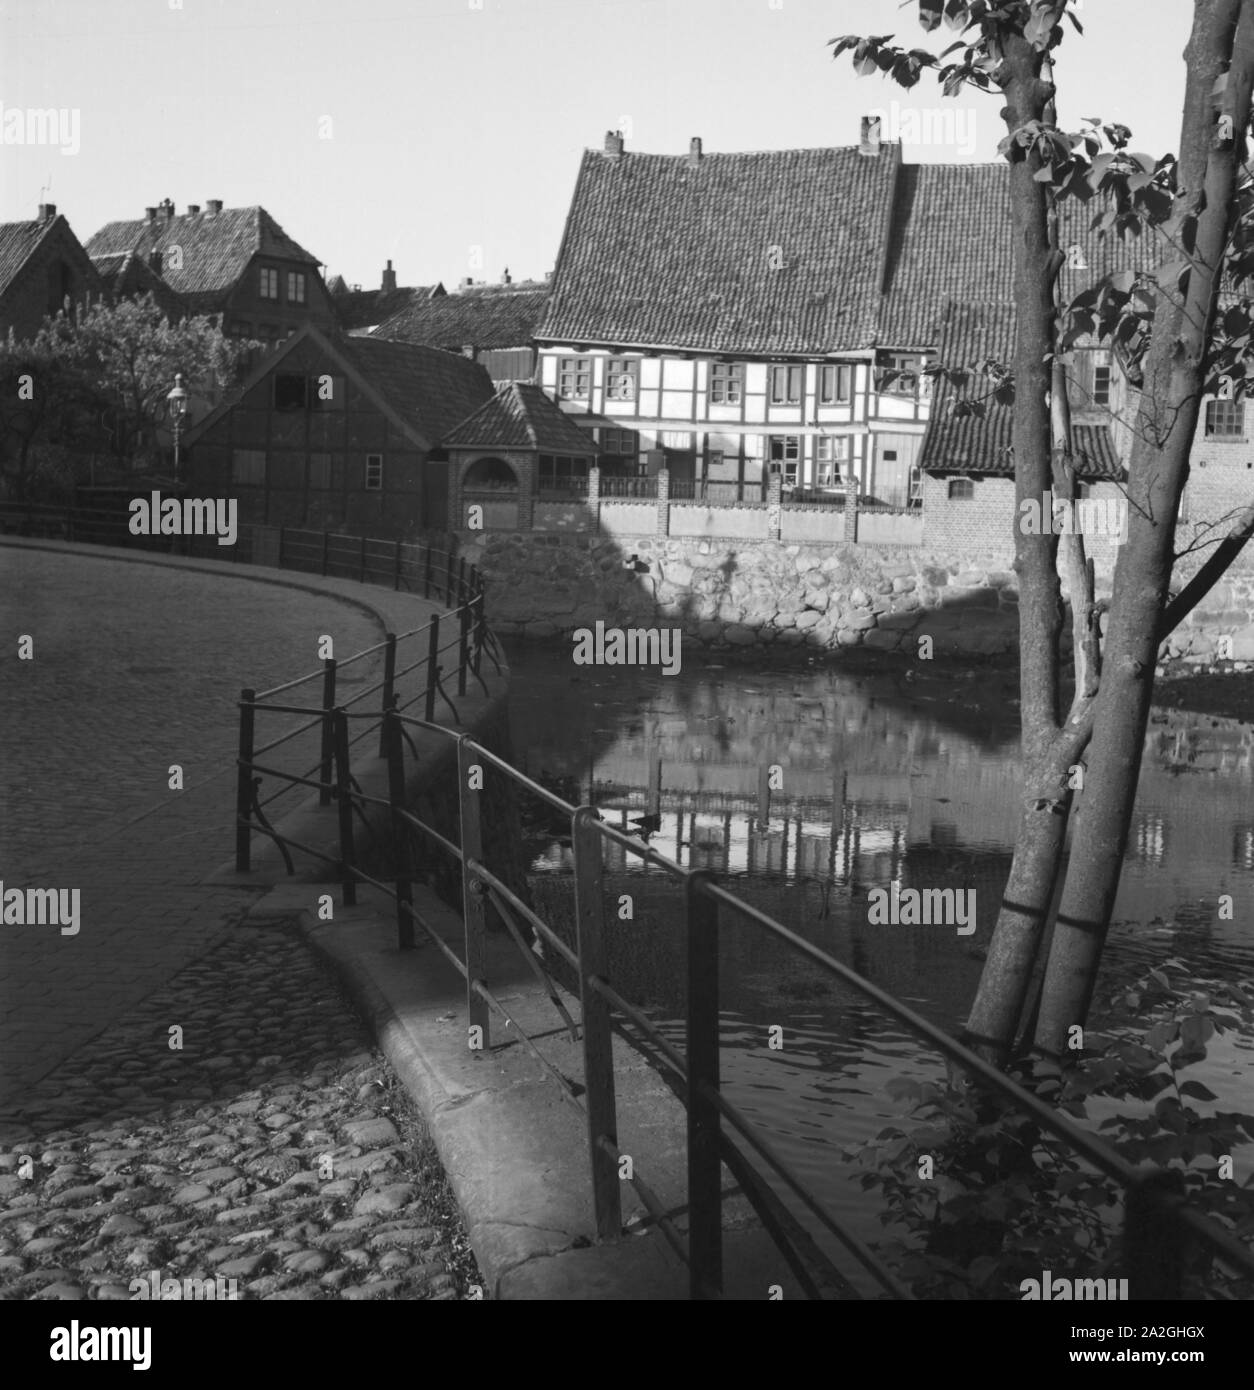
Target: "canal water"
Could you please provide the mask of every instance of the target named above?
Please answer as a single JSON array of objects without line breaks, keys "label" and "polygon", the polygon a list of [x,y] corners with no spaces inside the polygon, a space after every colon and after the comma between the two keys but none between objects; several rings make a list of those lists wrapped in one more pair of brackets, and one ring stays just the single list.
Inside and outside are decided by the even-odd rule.
[{"label": "canal water", "polygon": [[[566,646],[509,643],[514,761],[573,803],[594,803],[605,817],[683,865],[714,868],[737,893],[951,1032],[962,1024],[971,1005],[1009,866],[1018,795],[1017,683],[1013,672],[959,672],[953,680],[912,680],[903,672],[850,674],[811,664],[767,671],[710,660],[669,677],[648,668],[572,667]],[[871,1005],[757,929],[724,916],[721,934],[721,1067],[726,1094],[756,1123],[812,1191],[864,1241],[883,1238],[875,1194],[864,1193],[843,1151],[908,1118],[885,1088],[896,1078],[941,1079],[941,1061]],[[1097,992],[1099,1001],[1155,964],[1176,961],[1201,988],[1207,980],[1249,981],[1254,974],[1254,727],[1166,710],[1151,724],[1129,850]],[[616,984],[683,1050],[684,956],[679,899],[671,879],[612,846],[606,856],[608,902],[630,894],[634,919],[613,921],[609,968]],[[974,891],[974,933],[960,934],[955,926],[869,925],[869,893],[893,885]],[[531,888],[554,921],[569,923],[572,886],[568,834],[542,817],[530,824]],[[1235,1032],[1211,1039],[1207,1059],[1188,1072],[1211,1088],[1218,1110],[1248,1110],[1254,1060],[1248,1041]],[[1234,898],[1232,921],[1217,916],[1222,893]],[[781,1050],[769,1047],[771,1027],[783,1028]]]}]

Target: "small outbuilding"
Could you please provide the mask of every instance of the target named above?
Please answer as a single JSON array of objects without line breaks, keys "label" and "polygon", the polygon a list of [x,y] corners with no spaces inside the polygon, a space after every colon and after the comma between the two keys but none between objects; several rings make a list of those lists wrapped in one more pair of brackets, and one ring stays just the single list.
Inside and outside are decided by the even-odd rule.
[{"label": "small outbuilding", "polygon": [[537,384],[513,382],[498,386],[495,396],[454,428],[441,442],[449,457],[449,520],[451,529],[531,530],[537,501],[541,499],[569,502],[587,497],[589,464],[596,451],[593,437],[557,407]]}]

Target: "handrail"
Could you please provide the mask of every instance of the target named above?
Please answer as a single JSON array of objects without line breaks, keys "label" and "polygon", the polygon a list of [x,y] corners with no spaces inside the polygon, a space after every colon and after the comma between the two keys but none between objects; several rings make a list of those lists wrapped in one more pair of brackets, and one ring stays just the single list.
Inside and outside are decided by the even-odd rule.
[{"label": "handrail", "polygon": [[[358,878],[378,886],[395,901],[400,947],[411,947],[416,922],[466,979],[468,1016],[485,1049],[490,1048],[489,1011],[508,1019],[511,1033],[553,1070],[483,979],[487,903],[502,915],[516,946],[530,954],[509,915],[513,911],[578,974],[582,1000],[586,1103],[575,1102],[586,1117],[597,1237],[614,1240],[621,1232],[611,1030],[656,1050],[689,1114],[689,1233],[686,1251],[666,1214],[639,1183],[633,1183],[647,1209],[689,1264],[692,1298],[720,1297],[722,1281],[721,1164],[729,1165],[810,1297],[820,1296],[764,1179],[722,1131],[725,1120],[829,1233],[835,1236],[893,1298],[914,1297],[861,1240],[823,1209],[772,1146],[721,1092],[718,1071],[717,929],[721,911],[733,912],[852,988],[978,1082],[1028,1115],[1046,1132],[1065,1142],[1080,1158],[1139,1198],[1127,1203],[1126,1228],[1142,1237],[1151,1221],[1159,1239],[1176,1240],[1186,1231],[1229,1265],[1254,1276],[1254,1254],[1207,1216],[1189,1207],[1175,1207],[1151,1180],[1158,1170],[1139,1168],[890,994],[715,881],[709,870],[685,868],[651,846],[604,821],[592,806],[575,807],[469,736],[434,720],[431,699],[425,717],[407,715],[394,687],[380,710],[322,711],[296,706],[265,706],[241,698],[241,749],[247,721],[260,709],[327,716],[334,721],[336,769],[306,783],[339,800],[342,831],[340,869],[347,901]],[[601,955],[604,930],[601,874],[606,841],[683,884],[688,918],[688,1048],[686,1057],[608,981]],[[575,869],[576,949],[572,949],[488,867],[483,857],[477,796],[467,790],[472,760],[497,770],[519,788],[570,819]],[[403,846],[405,829],[419,833],[457,864],[463,887],[464,954],[460,957],[413,908],[406,849],[388,887],[356,867],[349,806],[387,808]],[[410,730],[434,733],[457,744],[461,845],[457,845],[405,805],[404,746]],[[387,798],[356,789],[348,769],[348,720],[378,721],[390,778]],[[458,639],[466,668],[465,634],[474,633],[476,654],[489,643],[476,579],[474,599],[457,612],[476,614]],[[438,618],[409,636],[429,633],[428,686],[439,683]],[[242,796],[237,824],[245,840],[254,827],[275,837],[269,826],[254,826]],[[529,959],[569,1027],[573,1026],[543,967]],[[1132,1296],[1179,1296],[1151,1288],[1148,1276]],[[808,1254],[843,1280],[820,1250]],[[241,756],[240,780],[259,769]]]}]

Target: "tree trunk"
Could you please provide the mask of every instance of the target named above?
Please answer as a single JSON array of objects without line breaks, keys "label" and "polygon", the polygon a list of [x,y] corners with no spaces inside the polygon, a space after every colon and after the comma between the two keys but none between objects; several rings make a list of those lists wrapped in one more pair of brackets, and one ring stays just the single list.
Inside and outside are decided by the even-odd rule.
[{"label": "tree trunk", "polygon": [[[1048,960],[1035,1039],[1036,1051],[1059,1058],[1066,1049],[1070,1028],[1085,1021],[1117,889],[1130,826],[1151,701],[1157,653],[1174,560],[1175,522],[1205,382],[1204,356],[1213,321],[1223,255],[1228,238],[1237,167],[1236,147],[1248,122],[1254,67],[1254,6],[1242,7],[1240,0],[1199,0],[1186,58],[1188,72],[1179,175],[1186,211],[1196,215],[1196,239],[1185,297],[1163,295],[1156,313],[1129,470],[1130,532],[1116,564],[1101,685],[1097,696],[1084,793],[1078,807],[1073,851]],[[1224,104],[1237,138],[1219,148],[1212,88],[1232,62]]]},{"label": "tree trunk", "polygon": [[[1009,1054],[1027,994],[1064,847],[1066,826],[1065,763],[1060,770],[1055,746],[1059,723],[1059,645],[1063,615],[1057,565],[1057,539],[1043,527],[1038,535],[1025,534],[1018,522],[1020,503],[1039,500],[1052,484],[1050,385],[1055,326],[1054,289],[1058,266],[1048,229],[1049,193],[1034,177],[1041,164],[1034,152],[1010,165],[1016,315],[1015,404],[1012,435],[1015,463],[1015,567],[1020,585],[1019,643],[1024,799],[1010,872],[989,952],[963,1036],[968,1045],[997,1061]],[[1020,37],[1006,42],[1003,120],[1010,132],[1044,118],[1054,87],[1041,79],[1042,56]]]}]

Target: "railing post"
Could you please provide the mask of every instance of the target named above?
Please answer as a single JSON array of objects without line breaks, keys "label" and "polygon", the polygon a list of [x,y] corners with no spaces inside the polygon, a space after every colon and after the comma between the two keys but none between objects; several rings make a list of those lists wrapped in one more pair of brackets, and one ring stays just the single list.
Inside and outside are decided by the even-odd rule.
[{"label": "railing post", "polygon": [[458,585],[457,592],[459,605],[466,603],[466,563],[464,557],[459,557],[458,564]]},{"label": "railing post", "polygon": [[323,577],[327,576],[328,571],[329,553],[329,530],[324,529],[323,534],[323,539],[321,563],[321,573]]},{"label": "railing post", "polygon": [[425,555],[423,585],[423,590],[424,598],[429,598],[431,585],[432,571],[432,550],[429,545],[425,547]]},{"label": "railing post", "polygon": [[325,658],[324,665],[323,696],[322,703],[323,715],[321,748],[319,806],[328,806],[331,800],[331,777],[334,743],[333,713],[336,696],[336,662],[334,658]]},{"label": "railing post", "polygon": [[245,687],[241,691],[237,775],[236,825],[236,871],[242,873],[250,871],[250,849],[251,831],[250,824],[252,793],[252,768],[255,722],[255,689]]},{"label": "railing post", "polygon": [[[397,636],[389,631],[385,636],[383,687],[382,696],[382,706],[385,711],[391,708],[395,701],[394,691]],[[387,744],[386,721],[381,721],[378,757],[387,756]]]},{"label": "railing post", "polygon": [[426,694],[424,718],[427,722],[434,722],[437,665],[439,648],[439,616],[433,616],[430,624],[428,653],[426,667]]},{"label": "railing post", "polygon": [[472,604],[474,611],[474,640],[472,658],[472,668],[477,677],[479,677],[482,651],[485,642],[486,620],[484,615],[485,601],[483,592],[476,574],[476,592]]},{"label": "railing post", "polygon": [[720,1115],[706,1093],[719,1091],[718,903],[698,891],[702,885],[714,881],[707,871],[690,874],[685,886],[687,921],[687,1031],[688,1107],[687,1111],[690,1297],[695,1300],[715,1298],[722,1293],[722,1245],[720,1135]]},{"label": "railing post", "polygon": [[574,860],[576,922],[590,1166],[597,1239],[614,1240],[622,1234],[621,1193],[618,1166],[612,1154],[600,1144],[604,1138],[617,1148],[616,1103],[609,1004],[590,983],[590,979],[607,977],[602,840],[597,828],[597,813],[592,807],[580,807],[572,818],[572,845]]},{"label": "railing post", "polygon": [[343,709],[335,709],[334,714],[334,732],[337,806],[340,841],[340,864],[342,883],[342,898],[344,906],[355,906],[357,901],[354,868],[356,859],[354,842],[352,789],[349,760],[348,719]]},{"label": "railing post", "polygon": [[402,543],[399,538],[395,543],[394,572],[394,590],[399,591],[401,586],[402,564]]},{"label": "railing post", "polygon": [[392,815],[392,827],[394,843],[398,949],[407,950],[414,948],[413,920],[409,910],[412,904],[412,882],[410,874],[409,827],[399,814],[406,802],[404,755],[401,719],[394,695],[385,713],[383,725],[388,765],[389,799]]},{"label": "railing post", "polygon": [[464,603],[459,610],[459,623],[458,694],[465,695],[467,690],[467,670],[469,662],[469,653],[471,618],[470,606]]},{"label": "railing post", "polygon": [[481,790],[471,786],[472,780],[482,786],[483,766],[476,762],[470,748],[470,735],[463,735],[458,740],[460,843],[463,858],[462,865],[463,913],[465,929],[464,958],[467,975],[468,1026],[470,1030],[481,1029],[477,1039],[471,1031],[469,1041],[484,1052],[490,1048],[490,1016],[487,1002],[473,988],[474,981],[486,982],[486,886],[473,876],[467,865],[470,860],[482,861],[482,832],[480,810]]},{"label": "railing post", "polygon": [[454,558],[451,548],[446,554],[446,565],[445,588],[444,596],[446,604],[451,603],[453,591],[453,570]]}]

